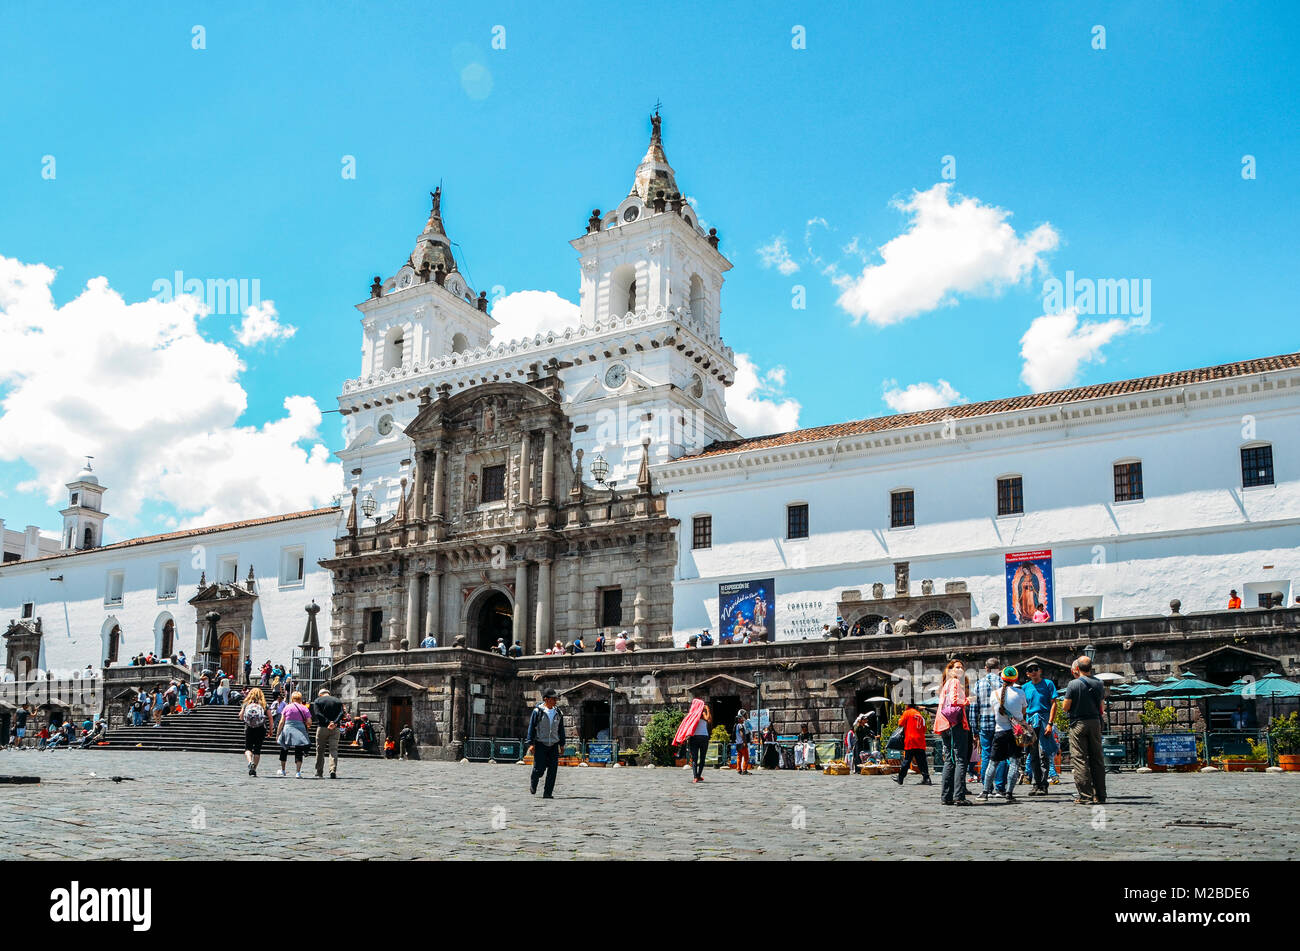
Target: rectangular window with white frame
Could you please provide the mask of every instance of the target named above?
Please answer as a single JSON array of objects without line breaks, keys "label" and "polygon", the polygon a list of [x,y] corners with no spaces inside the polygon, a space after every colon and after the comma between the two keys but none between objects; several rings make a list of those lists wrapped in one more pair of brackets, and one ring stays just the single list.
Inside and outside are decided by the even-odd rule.
[{"label": "rectangular window with white frame", "polygon": [[225,556],[220,559],[219,564],[218,581],[226,583],[232,584],[237,582],[238,566],[238,556]]},{"label": "rectangular window with white frame", "polygon": [[178,567],[175,563],[160,565],[157,593],[158,600],[163,601],[176,599],[178,589]]},{"label": "rectangular window with white frame", "polygon": [[112,571],[107,574],[106,584],[105,605],[121,605],[123,601],[124,583],[124,571]]},{"label": "rectangular window with white frame", "polygon": [[303,546],[284,547],[281,552],[280,587],[287,587],[300,586],[304,583],[305,573],[305,552]]}]

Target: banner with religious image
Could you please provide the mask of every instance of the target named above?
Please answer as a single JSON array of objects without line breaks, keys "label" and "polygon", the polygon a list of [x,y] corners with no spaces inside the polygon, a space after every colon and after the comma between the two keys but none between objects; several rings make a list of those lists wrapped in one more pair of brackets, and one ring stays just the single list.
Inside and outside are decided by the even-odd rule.
[{"label": "banner with religious image", "polygon": [[774,579],[768,579],[719,584],[719,643],[743,642],[746,635],[753,641],[774,641],[775,620]]},{"label": "banner with religious image", "polygon": [[1053,593],[1052,557],[1051,550],[1036,550],[1009,554],[1005,556],[1007,606],[1006,624],[1041,623],[1054,620],[1051,614],[1054,602]]}]

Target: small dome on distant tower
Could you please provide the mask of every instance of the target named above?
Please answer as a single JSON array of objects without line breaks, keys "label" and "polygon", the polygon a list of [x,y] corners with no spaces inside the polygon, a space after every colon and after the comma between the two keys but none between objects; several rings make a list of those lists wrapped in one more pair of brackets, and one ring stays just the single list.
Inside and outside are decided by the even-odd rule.
[{"label": "small dome on distant tower", "polygon": [[98,477],[93,472],[90,461],[89,456],[86,463],[71,482],[87,482],[95,485],[99,485]]}]

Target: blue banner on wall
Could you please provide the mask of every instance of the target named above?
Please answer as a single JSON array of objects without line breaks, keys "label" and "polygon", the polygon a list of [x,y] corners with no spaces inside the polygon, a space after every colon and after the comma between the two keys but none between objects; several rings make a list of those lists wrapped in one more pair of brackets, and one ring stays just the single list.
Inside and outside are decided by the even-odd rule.
[{"label": "blue banner on wall", "polygon": [[727,643],[744,640],[746,634],[754,641],[774,640],[775,620],[774,579],[758,580],[719,584],[719,643]]},{"label": "blue banner on wall", "polygon": [[1054,600],[1051,550],[1036,550],[1005,555],[1007,607],[1006,623],[1010,625],[1047,622],[1054,620],[1052,615]]}]

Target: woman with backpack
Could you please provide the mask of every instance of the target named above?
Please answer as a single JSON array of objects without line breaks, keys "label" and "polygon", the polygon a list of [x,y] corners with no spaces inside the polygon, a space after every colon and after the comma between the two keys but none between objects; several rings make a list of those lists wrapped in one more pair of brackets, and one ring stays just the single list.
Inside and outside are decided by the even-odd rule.
[{"label": "woman with backpack", "polygon": [[289,703],[284,706],[280,717],[279,730],[277,741],[280,747],[280,769],[276,776],[281,777],[286,775],[285,768],[288,755],[292,750],[295,760],[296,778],[302,779],[301,767],[305,753],[310,744],[309,725],[312,719],[311,712],[302,702],[302,693],[294,692],[291,696]]},{"label": "woman with backpack", "polygon": [[267,734],[269,726],[268,710],[265,698],[261,690],[255,686],[248,693],[241,707],[240,717],[244,725],[245,743],[245,754],[248,765],[248,776],[257,777],[256,768],[260,760],[262,746]]}]

